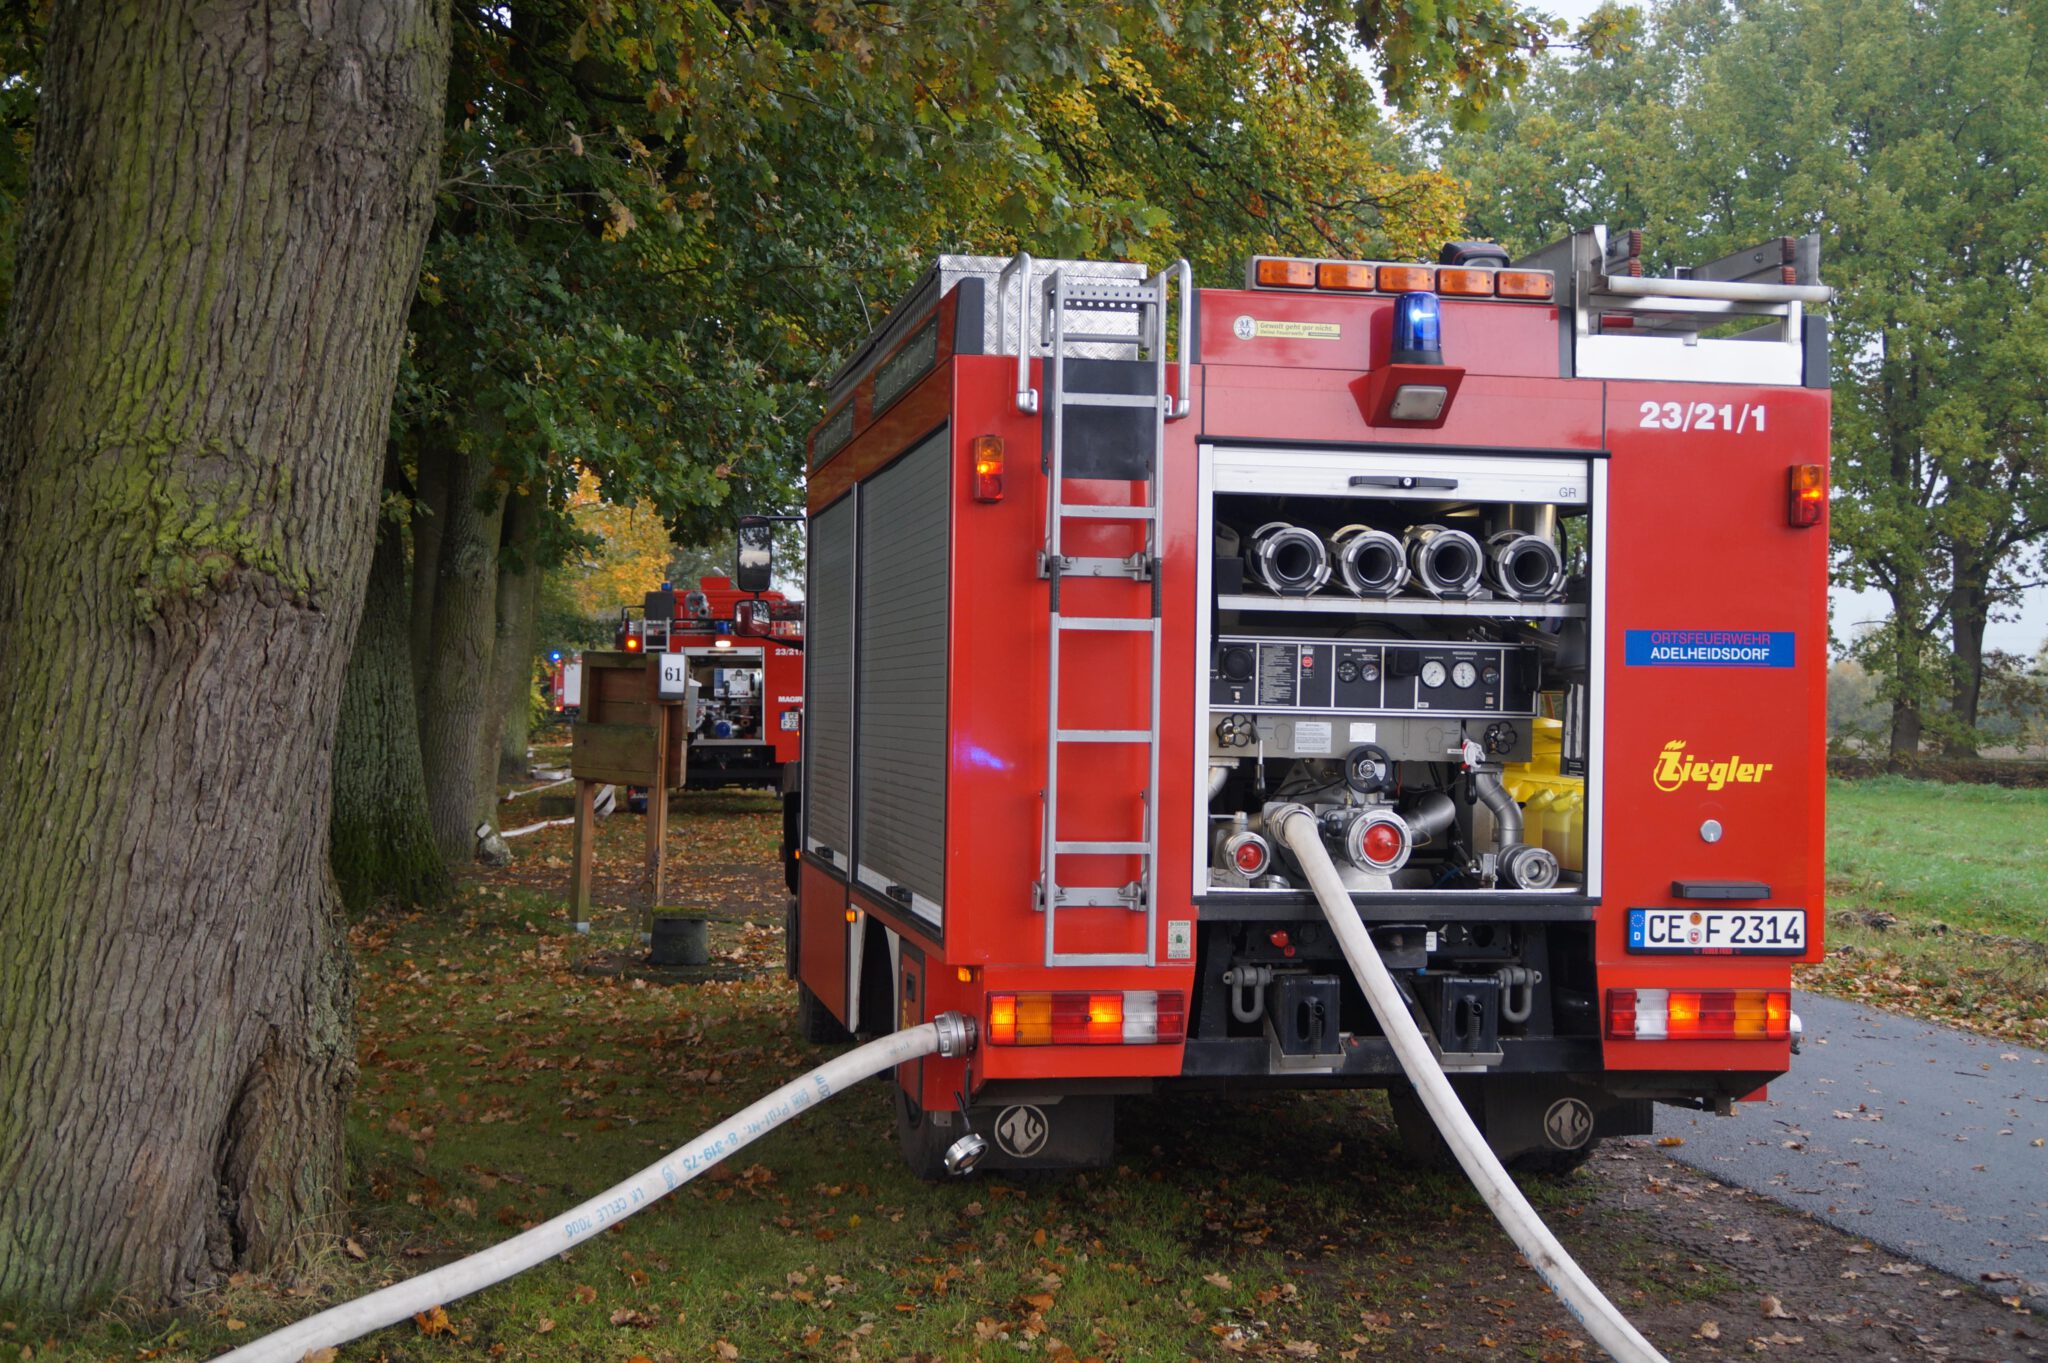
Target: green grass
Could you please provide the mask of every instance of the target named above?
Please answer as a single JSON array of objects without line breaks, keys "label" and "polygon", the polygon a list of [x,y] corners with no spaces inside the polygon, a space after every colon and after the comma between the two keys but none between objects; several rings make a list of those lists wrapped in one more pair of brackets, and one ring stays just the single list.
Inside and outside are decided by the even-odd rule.
[{"label": "green grass", "polygon": [[1885,778],[1829,782],[1828,959],[1800,973],[1802,985],[2028,1045],[2048,1045],[2048,841],[2048,791]]},{"label": "green grass", "polygon": [[1947,785],[1889,777],[1858,781],[1830,781],[1828,789],[1828,884],[1832,903],[1838,908],[1878,909],[1918,924],[1944,923],[1949,926],[2048,942],[2048,791],[1967,784]]}]

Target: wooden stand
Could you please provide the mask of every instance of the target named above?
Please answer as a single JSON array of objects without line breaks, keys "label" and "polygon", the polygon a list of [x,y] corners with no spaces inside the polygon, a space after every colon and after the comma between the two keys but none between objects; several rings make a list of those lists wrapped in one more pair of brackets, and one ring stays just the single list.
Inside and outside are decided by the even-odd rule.
[{"label": "wooden stand", "polygon": [[582,714],[574,729],[571,772],[576,781],[576,817],[570,903],[572,920],[583,930],[589,923],[594,866],[595,792],[601,783],[647,787],[646,860],[650,883],[647,931],[664,892],[668,791],[681,785],[686,768],[687,725],[678,713],[686,704],[685,696],[662,697],[657,679],[661,658],[625,652],[586,652]]}]

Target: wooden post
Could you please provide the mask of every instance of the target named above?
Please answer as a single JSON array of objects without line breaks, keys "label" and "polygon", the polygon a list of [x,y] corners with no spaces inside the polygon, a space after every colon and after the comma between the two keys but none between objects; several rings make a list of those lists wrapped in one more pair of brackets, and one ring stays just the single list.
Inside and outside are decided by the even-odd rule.
[{"label": "wooden post", "polygon": [[665,877],[665,840],[667,824],[669,774],[667,768],[668,733],[674,706],[658,703],[652,706],[654,738],[653,783],[649,788],[646,818],[646,858],[649,870],[650,893],[645,930],[651,940],[654,915],[662,903]]},{"label": "wooden post", "polygon": [[589,925],[595,854],[594,843],[595,822],[594,803],[599,782],[580,779],[576,781],[573,867],[571,894],[572,922],[582,930]]}]

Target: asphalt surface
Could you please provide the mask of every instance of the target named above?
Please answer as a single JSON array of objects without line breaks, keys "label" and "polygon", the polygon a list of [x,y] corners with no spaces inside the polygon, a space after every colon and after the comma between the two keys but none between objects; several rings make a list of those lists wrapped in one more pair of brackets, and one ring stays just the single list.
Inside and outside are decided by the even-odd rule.
[{"label": "asphalt surface", "polygon": [[1787,1077],[1771,1085],[1767,1102],[1743,1104],[1732,1118],[1659,1107],[1656,1133],[1684,1139],[1670,1154],[1716,1179],[1768,1196],[1891,1251],[2005,1295],[2048,1298],[2048,1054],[1801,991],[1793,1004],[1805,1028],[1805,1045]]}]

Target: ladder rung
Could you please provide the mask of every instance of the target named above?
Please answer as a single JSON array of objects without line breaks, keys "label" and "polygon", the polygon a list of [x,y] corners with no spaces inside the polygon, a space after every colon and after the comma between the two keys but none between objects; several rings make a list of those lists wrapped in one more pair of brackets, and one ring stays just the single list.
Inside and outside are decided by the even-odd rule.
[{"label": "ladder rung", "polygon": [[1120,304],[1155,303],[1160,301],[1160,290],[1146,286],[1126,286],[1111,284],[1071,283],[1066,291],[1066,307],[1075,310],[1088,310],[1091,304],[1106,303]]},{"label": "ladder rung", "polygon": [[1082,504],[1061,504],[1059,514],[1063,517],[1073,517],[1138,521],[1156,520],[1157,508],[1151,505],[1135,505],[1125,504],[1115,505],[1086,503]]},{"label": "ladder rung", "polygon": [[1079,840],[1075,841],[1056,841],[1053,846],[1055,854],[1080,855],[1149,855],[1152,846],[1146,841],[1099,841]]},{"label": "ladder rung", "polygon": [[1142,394],[1138,395],[1087,391],[1065,391],[1060,394],[1059,400],[1063,405],[1114,408],[1157,410],[1160,406],[1159,399],[1152,395]]},{"label": "ladder rung", "polygon": [[1102,631],[1156,632],[1158,620],[1150,617],[1114,618],[1106,617],[1072,617],[1053,615],[1054,627],[1060,629]]},{"label": "ladder rung", "polygon": [[1082,743],[1146,744],[1153,740],[1150,730],[1076,729],[1059,729],[1056,736],[1059,742]]},{"label": "ladder rung", "polygon": [[1071,343],[1094,343],[1142,346],[1145,339],[1134,332],[1114,333],[1063,331],[1061,335],[1061,341]]}]

